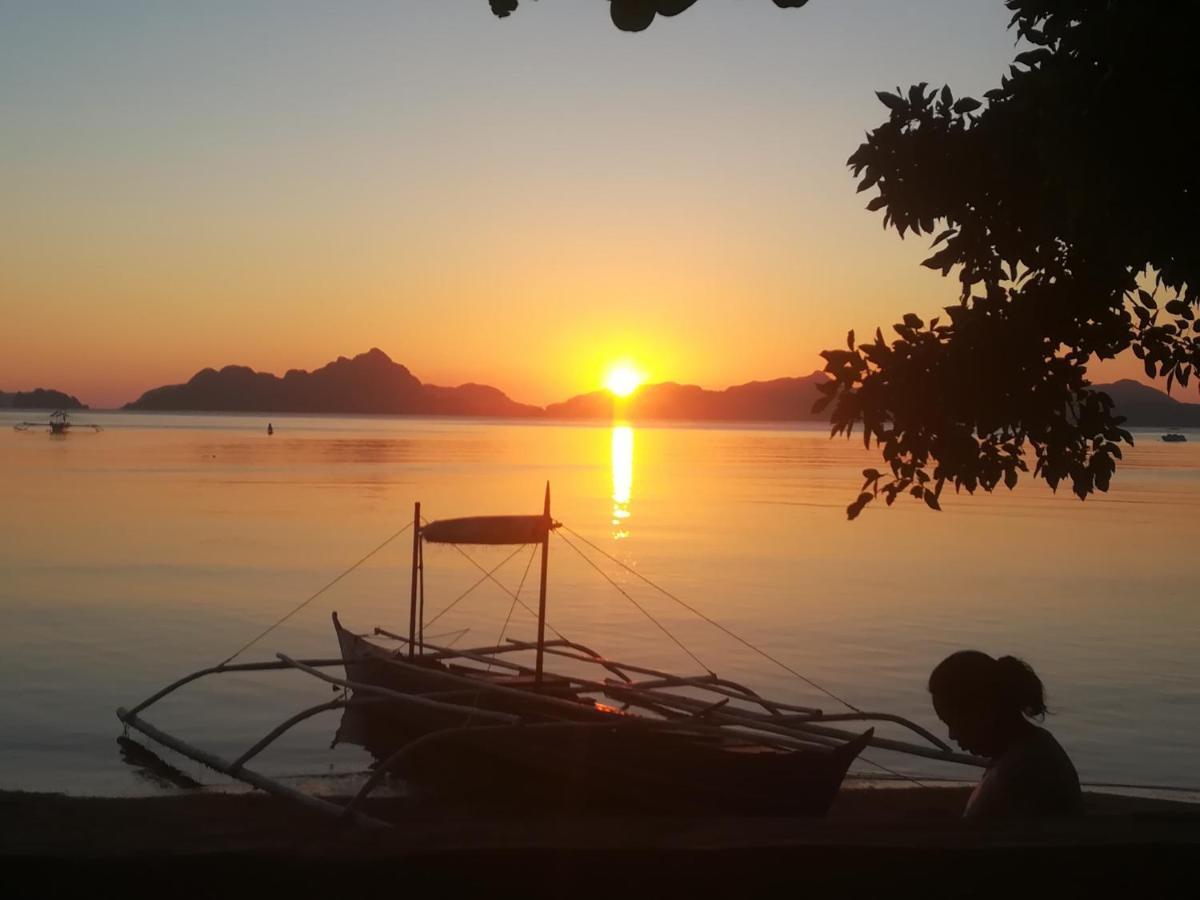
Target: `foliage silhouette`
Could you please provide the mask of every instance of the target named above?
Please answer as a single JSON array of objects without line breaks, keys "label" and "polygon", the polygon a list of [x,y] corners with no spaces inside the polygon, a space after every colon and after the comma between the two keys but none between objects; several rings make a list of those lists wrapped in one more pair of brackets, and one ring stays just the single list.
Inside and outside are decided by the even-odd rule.
[{"label": "foliage silhouette", "polygon": [[1186,386],[1200,360],[1200,254],[1200,187],[1191,132],[1196,84],[1191,52],[1200,21],[1200,4],[1151,0],[1008,0],[1017,34],[1031,48],[1019,53],[999,87],[984,94],[986,102],[921,85],[878,95],[891,113],[847,161],[863,190],[877,190],[867,209],[883,211],[884,228],[935,236],[926,267],[958,275],[962,293],[943,322],[905,314],[890,343],[878,329],[872,342],[823,352],[832,379],[816,409],[831,405],[832,433],[848,435],[861,424],[865,443],[877,442],[889,471],[865,470],[863,491],[847,510],[851,519],[881,493],[889,505],[905,490],[937,510],[943,486],[991,491],[1002,482],[1011,489],[1026,469],[1026,448],[1033,450],[1034,473],[1055,489],[1066,480],[1079,498],[1108,489],[1123,443],[1133,444],[1109,398],[1086,381],[1087,363],[1130,350],[1144,362],[1146,375]]}]

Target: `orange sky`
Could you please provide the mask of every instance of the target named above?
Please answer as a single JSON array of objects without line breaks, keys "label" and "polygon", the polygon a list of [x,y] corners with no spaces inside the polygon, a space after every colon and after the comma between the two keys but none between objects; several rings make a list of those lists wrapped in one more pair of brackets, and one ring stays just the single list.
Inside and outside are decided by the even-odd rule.
[{"label": "orange sky", "polygon": [[[426,382],[490,382],[520,401],[542,404],[599,387],[604,368],[615,358],[633,359],[649,378],[721,386],[819,369],[818,351],[912,311],[927,315],[954,300],[956,285],[918,266],[926,245],[882,230],[843,166],[864,132],[885,117],[873,91],[922,79],[977,93],[994,84],[1013,52],[1003,5],[940,0],[812,4],[801,11],[709,2],[637,36],[607,25],[604,4],[538,4],[501,23],[477,3],[355,7],[353,13],[299,0],[288,4],[210,4],[189,9],[115,3],[92,13],[25,5],[0,11],[0,107],[7,121],[0,149],[0,301],[5,337],[0,390],[59,387],[96,406],[116,406],[159,384],[183,381],[201,367],[236,363],[282,374],[378,346]],[[1135,360],[1097,376],[1137,375]]]}]

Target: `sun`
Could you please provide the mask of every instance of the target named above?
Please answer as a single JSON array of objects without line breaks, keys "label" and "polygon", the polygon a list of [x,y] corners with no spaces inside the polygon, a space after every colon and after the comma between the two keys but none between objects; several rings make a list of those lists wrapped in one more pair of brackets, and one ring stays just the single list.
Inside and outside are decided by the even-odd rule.
[{"label": "sun", "polygon": [[621,362],[610,367],[604,379],[604,385],[610,392],[618,397],[626,397],[633,393],[641,384],[644,376],[632,364]]}]

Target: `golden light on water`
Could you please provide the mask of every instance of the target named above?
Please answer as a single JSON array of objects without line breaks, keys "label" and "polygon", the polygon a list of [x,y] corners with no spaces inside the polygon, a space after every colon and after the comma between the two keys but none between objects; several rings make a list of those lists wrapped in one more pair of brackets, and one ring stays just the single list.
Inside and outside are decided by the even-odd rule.
[{"label": "golden light on water", "polygon": [[613,426],[611,438],[612,496],[613,505],[612,522],[614,540],[621,540],[629,536],[628,523],[631,513],[630,509],[633,475],[633,429],[627,425]]},{"label": "golden light on water", "polygon": [[612,365],[605,376],[604,384],[607,389],[617,397],[626,397],[633,393],[641,384],[643,380],[643,374],[634,366],[626,361]]}]

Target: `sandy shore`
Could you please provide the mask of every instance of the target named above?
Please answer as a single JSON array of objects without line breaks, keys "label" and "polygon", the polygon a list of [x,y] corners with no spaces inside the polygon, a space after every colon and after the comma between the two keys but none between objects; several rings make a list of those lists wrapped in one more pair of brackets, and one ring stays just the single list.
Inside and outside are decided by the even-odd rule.
[{"label": "sandy shore", "polygon": [[966,788],[845,790],[826,820],[687,818],[487,814],[455,809],[428,810],[398,801],[380,801],[370,810],[399,822],[394,832],[376,835],[307,814],[264,796],[190,793],[143,799],[83,798],[44,794],[0,793],[0,856],[6,885],[26,884],[40,896],[111,895],[215,896],[345,896],[354,890],[397,890],[433,886],[457,896],[468,887],[524,896],[611,896],[618,890],[639,896],[792,894],[817,887],[855,896],[886,890],[901,896],[1005,896],[1010,890],[1031,896],[1100,896],[1120,888],[1145,897],[1160,892],[1192,894],[1200,879],[1200,806],[1089,794],[1089,815],[1079,821],[977,828],[958,820]]}]

